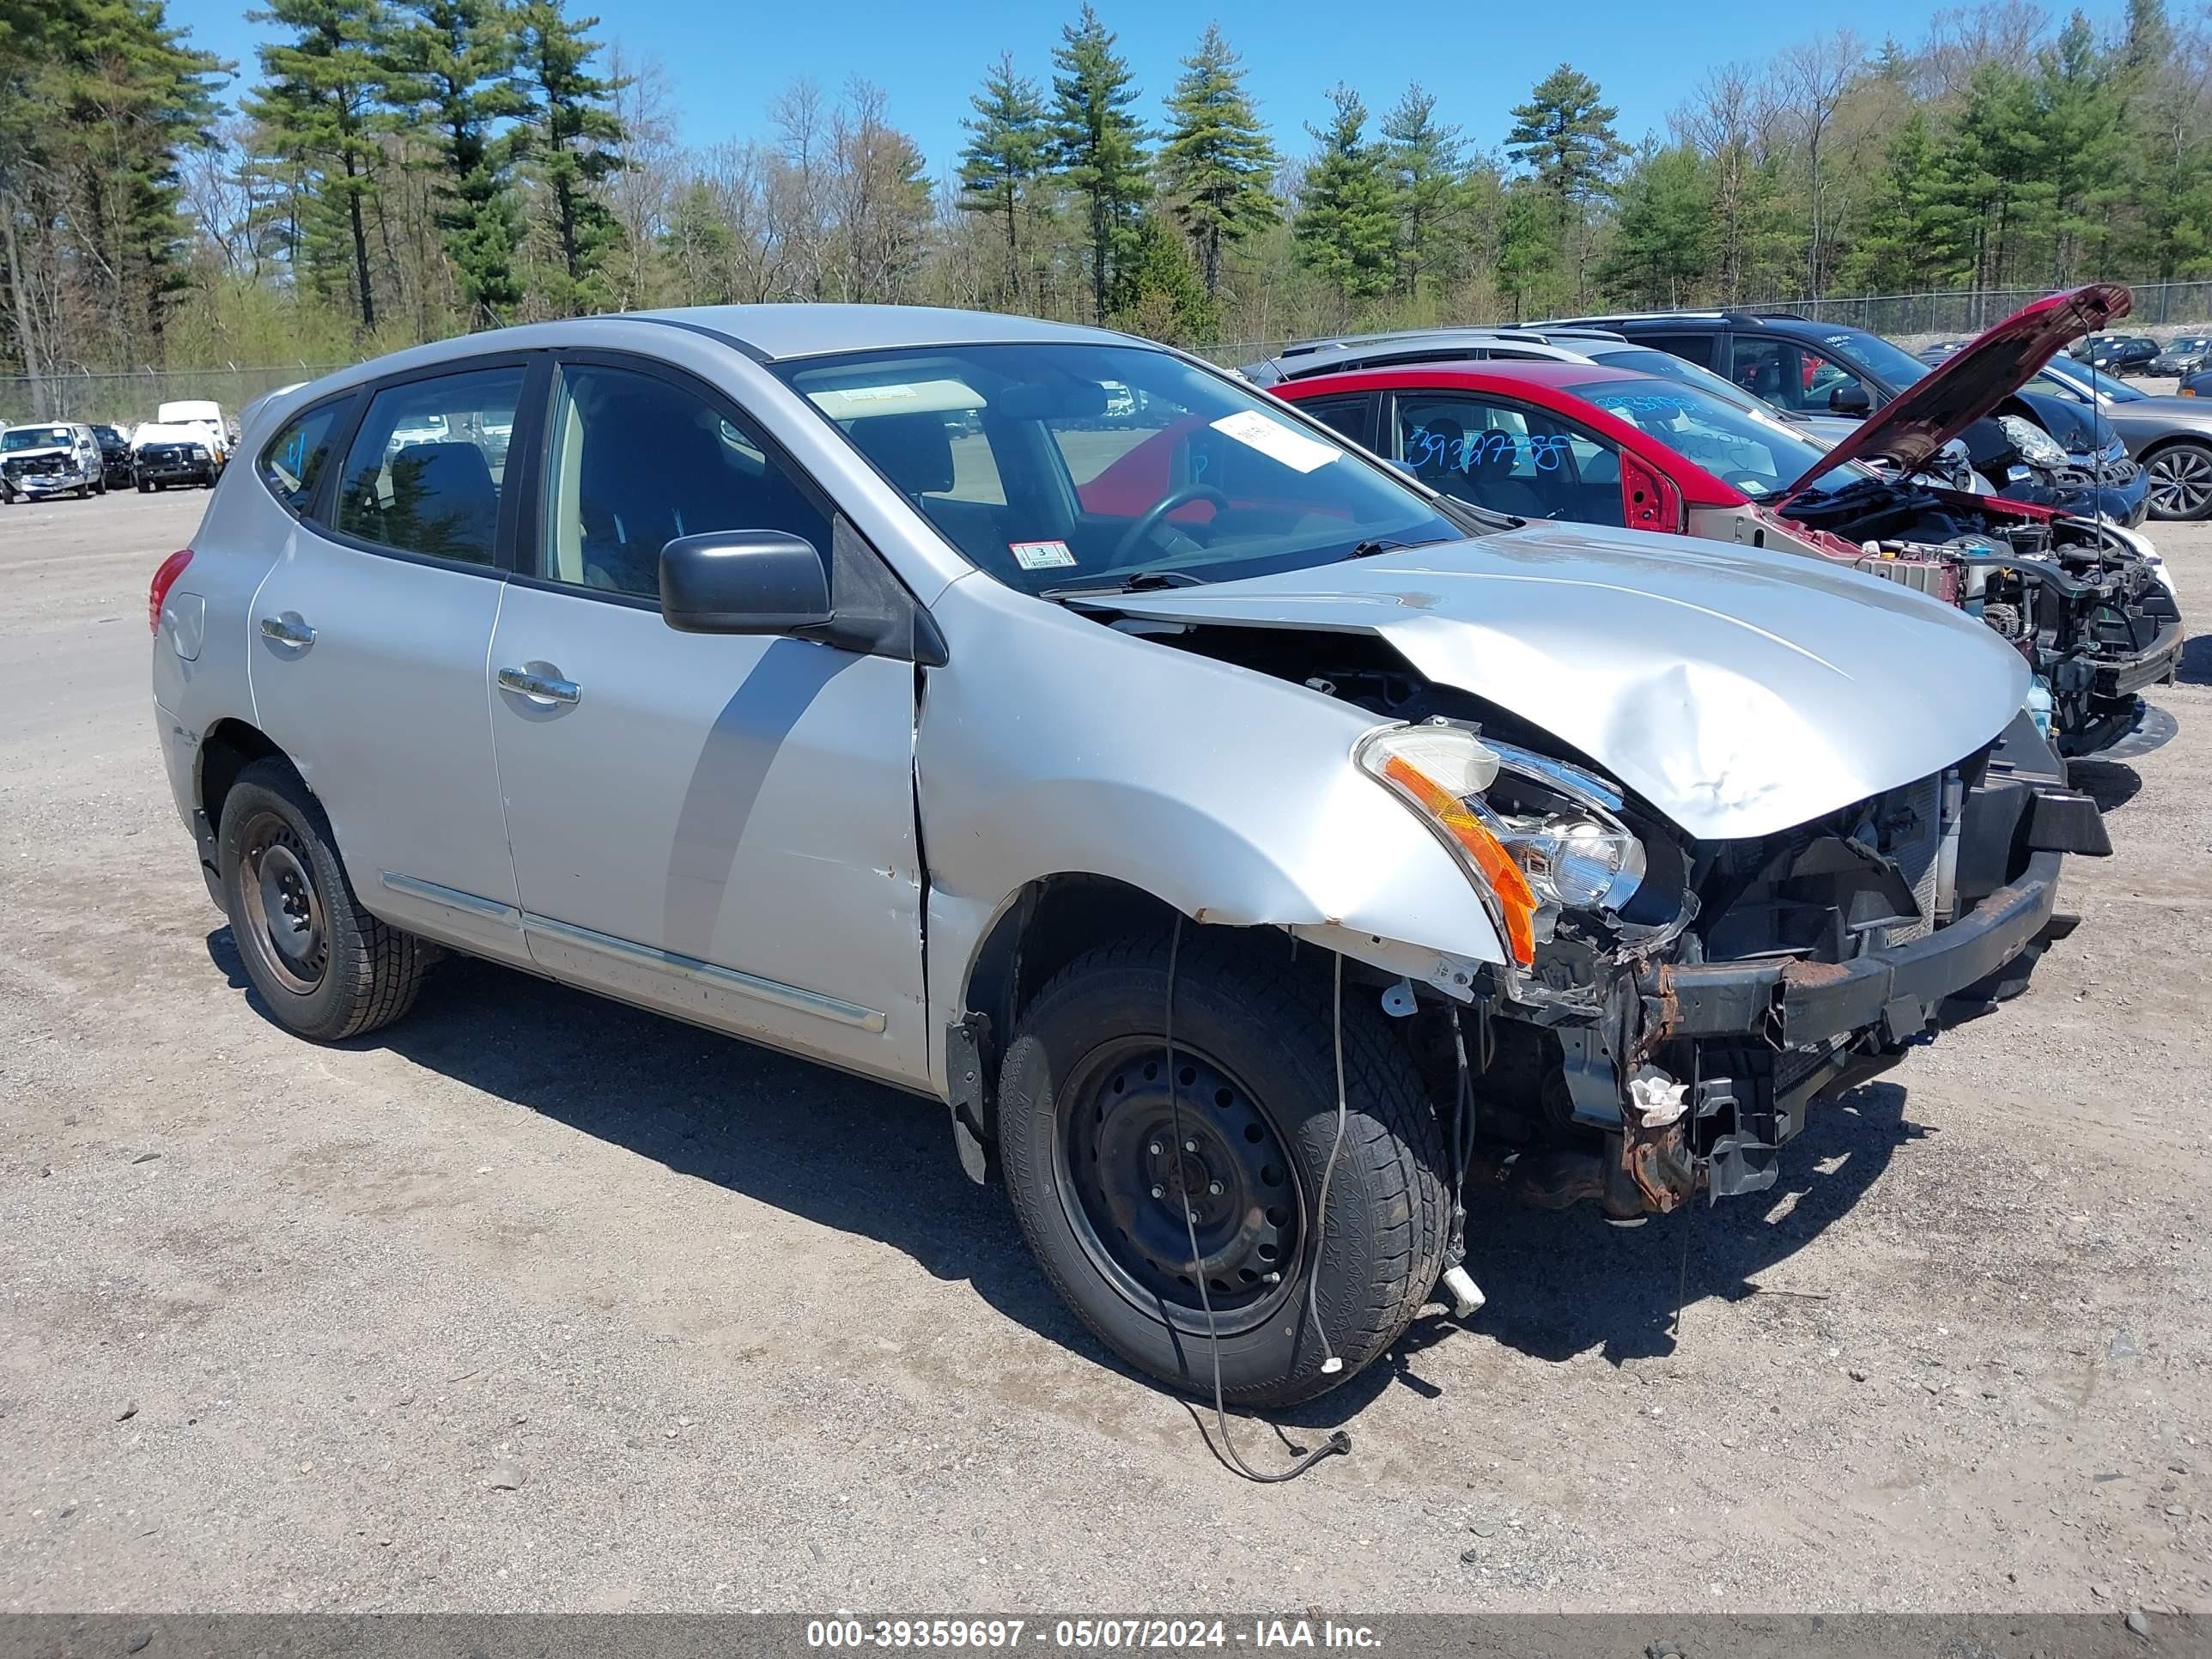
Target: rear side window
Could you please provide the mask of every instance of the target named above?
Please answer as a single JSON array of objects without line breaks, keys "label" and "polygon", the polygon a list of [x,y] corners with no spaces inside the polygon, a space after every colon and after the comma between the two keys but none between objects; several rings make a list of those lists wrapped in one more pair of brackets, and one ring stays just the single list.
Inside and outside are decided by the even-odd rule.
[{"label": "rear side window", "polygon": [[281,430],[263,452],[258,470],[269,489],[296,515],[306,514],[313,495],[317,482],[325,465],[339,418],[350,399],[341,398],[302,413]]},{"label": "rear side window", "polygon": [[334,526],[343,533],[398,550],[477,564],[492,564],[507,450],[527,370],[517,366],[471,371],[409,382],[376,393],[348,451],[339,486]]},{"label": "rear side window", "polygon": [[1713,368],[1715,336],[1703,333],[1666,333],[1638,331],[1633,337],[1638,343],[1653,347],[1702,367]]}]

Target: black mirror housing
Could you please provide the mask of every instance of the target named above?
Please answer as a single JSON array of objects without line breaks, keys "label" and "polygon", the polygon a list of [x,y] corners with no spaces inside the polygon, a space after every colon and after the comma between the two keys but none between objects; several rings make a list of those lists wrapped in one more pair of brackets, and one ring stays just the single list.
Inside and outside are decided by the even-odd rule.
[{"label": "black mirror housing", "polygon": [[833,618],[829,580],[821,553],[806,539],[778,531],[751,530],[704,533],[671,540],[661,551],[659,573],[662,612],[667,624],[678,631],[748,635],[790,635],[820,630]]},{"label": "black mirror housing", "polygon": [[1856,382],[1849,382],[1832,388],[1829,399],[1829,408],[1832,412],[1840,415],[1864,416],[1871,412],[1871,401],[1863,386]]}]

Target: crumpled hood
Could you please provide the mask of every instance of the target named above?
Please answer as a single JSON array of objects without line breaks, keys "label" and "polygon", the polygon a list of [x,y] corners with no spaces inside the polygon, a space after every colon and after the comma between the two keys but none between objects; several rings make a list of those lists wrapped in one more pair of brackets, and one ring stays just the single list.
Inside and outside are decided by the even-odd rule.
[{"label": "crumpled hood", "polygon": [[1804,557],[1668,535],[1546,523],[1492,536],[1279,574],[1091,601],[1099,610],[1188,623],[1376,633],[1429,678],[1499,704],[1579,750],[1686,831],[1702,838],[1752,837],[1776,832],[1942,769],[1995,738],[2021,708],[2030,678],[2022,659],[1984,625],[1954,608],[1879,579]]},{"label": "crumpled hood", "polygon": [[1845,459],[1885,459],[1909,475],[1918,471],[1944,444],[1996,409],[2065,345],[2130,313],[2130,290],[2118,284],[2092,284],[2037,300],[1991,327],[1906,387],[1862,423],[1856,432],[1833,448],[1824,460],[1783,491],[1784,500],[1809,487],[1817,477]]}]

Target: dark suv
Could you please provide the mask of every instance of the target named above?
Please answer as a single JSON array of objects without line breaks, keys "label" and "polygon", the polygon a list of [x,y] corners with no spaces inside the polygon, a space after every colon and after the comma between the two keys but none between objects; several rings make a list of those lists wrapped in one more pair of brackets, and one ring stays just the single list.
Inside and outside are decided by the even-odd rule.
[{"label": "dark suv", "polygon": [[1571,319],[1572,326],[1604,328],[1712,369],[1748,392],[1790,412],[1863,416],[1928,373],[1928,366],[1881,336],[1850,325],[1818,322],[1786,311],[1732,309],[1718,311],[1647,313]]},{"label": "dark suv", "polygon": [[106,484],[110,489],[124,489],[131,485],[135,477],[132,452],[128,441],[112,425],[94,424],[91,429],[100,453]]}]

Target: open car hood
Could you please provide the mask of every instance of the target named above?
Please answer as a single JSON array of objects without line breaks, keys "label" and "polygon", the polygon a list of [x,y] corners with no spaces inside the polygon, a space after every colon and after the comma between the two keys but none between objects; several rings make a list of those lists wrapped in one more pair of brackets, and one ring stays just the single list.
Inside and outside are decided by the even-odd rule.
[{"label": "open car hood", "polygon": [[2128,288],[2101,283],[2045,296],[1996,325],[1905,388],[1782,494],[1784,501],[1808,487],[1815,478],[1847,459],[1885,459],[1908,474],[1920,470],[1942,445],[1992,411],[2067,344],[2129,313],[2132,300]]},{"label": "open car hood", "polygon": [[1936,772],[1996,738],[2021,708],[2029,681],[2023,659],[1978,618],[1882,580],[1799,556],[1664,535],[1547,522],[1509,532],[1264,577],[1079,601],[1084,609],[1198,624],[1371,633],[1387,641],[1431,682],[1473,693],[1555,735],[1695,836],[1728,839],[1771,834]]}]

